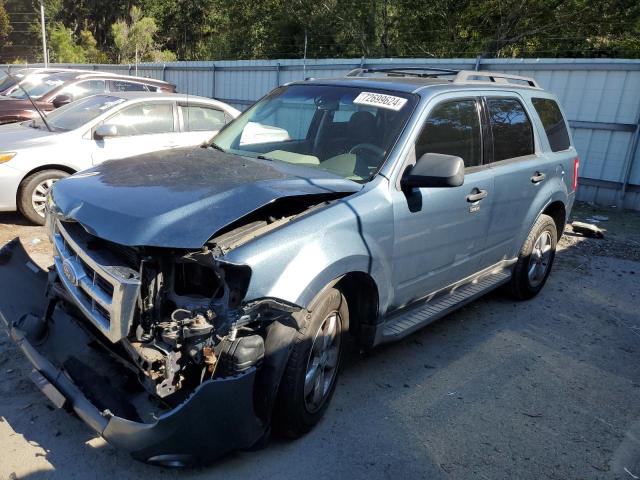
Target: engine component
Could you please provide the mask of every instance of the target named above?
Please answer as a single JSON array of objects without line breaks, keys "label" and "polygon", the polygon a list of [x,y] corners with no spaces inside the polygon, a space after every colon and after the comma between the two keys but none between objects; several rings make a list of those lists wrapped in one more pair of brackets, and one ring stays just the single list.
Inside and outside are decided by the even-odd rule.
[{"label": "engine component", "polygon": [[264,357],[264,341],[262,337],[258,335],[250,335],[235,338],[233,341],[226,341],[218,360],[217,373],[222,376],[234,375],[245,371],[251,367],[259,365]]}]

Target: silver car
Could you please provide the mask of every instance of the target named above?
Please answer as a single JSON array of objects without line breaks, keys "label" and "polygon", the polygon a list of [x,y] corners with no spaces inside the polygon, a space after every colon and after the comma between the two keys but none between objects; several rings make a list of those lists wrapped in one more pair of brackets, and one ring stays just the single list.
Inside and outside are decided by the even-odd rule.
[{"label": "silver car", "polygon": [[161,94],[145,92],[124,92],[97,95],[80,100],[46,115],[46,123],[38,120],[0,126],[0,211],[20,211],[34,223],[43,224],[46,196],[53,183],[59,179],[107,160],[123,158],[168,149],[198,145],[210,139],[227,123],[239,115],[239,111],[224,103],[206,98],[175,94]]}]

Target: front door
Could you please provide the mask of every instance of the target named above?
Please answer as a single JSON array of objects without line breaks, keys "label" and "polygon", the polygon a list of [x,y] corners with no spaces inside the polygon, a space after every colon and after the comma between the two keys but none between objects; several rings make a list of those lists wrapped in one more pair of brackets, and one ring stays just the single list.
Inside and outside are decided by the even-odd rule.
[{"label": "front door", "polygon": [[114,125],[117,129],[117,136],[97,140],[92,138],[92,159],[94,165],[110,159],[119,159],[172,148],[178,147],[180,134],[177,130],[173,102],[157,102],[155,103],[138,103],[124,108],[105,120],[103,124]]},{"label": "front door", "polygon": [[399,308],[475,273],[485,266],[482,262],[493,199],[493,178],[491,170],[483,165],[483,137],[480,119],[480,101],[476,98],[455,98],[441,101],[432,108],[415,142],[415,159],[426,153],[440,153],[461,157],[466,164],[464,186],[449,188],[426,188],[404,191],[394,188],[392,192],[394,209],[394,229],[395,233],[393,267],[395,293],[392,308]]}]

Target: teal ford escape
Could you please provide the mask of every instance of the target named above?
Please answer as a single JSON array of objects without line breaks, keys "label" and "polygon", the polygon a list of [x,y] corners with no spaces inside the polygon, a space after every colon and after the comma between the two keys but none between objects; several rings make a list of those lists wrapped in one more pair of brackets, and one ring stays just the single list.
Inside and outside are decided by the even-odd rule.
[{"label": "teal ford escape", "polygon": [[490,72],[463,72],[398,69],[391,71],[357,70],[345,78],[300,81],[274,90],[225,127],[210,144],[201,148],[177,149],[105,163],[55,183],[48,199],[48,226],[54,247],[54,265],[46,275],[30,262],[16,241],[0,251],[0,312],[33,367],[33,380],[56,405],[72,410],[105,439],[143,461],[166,465],[183,465],[207,461],[233,449],[254,447],[268,437],[272,425],[295,437],[310,430],[324,413],[335,388],[347,332],[366,348],[401,338],[502,284],[518,299],[530,299],[542,289],[552,268],[556,246],[573,203],[578,177],[578,161],[565,119],[555,97],[531,79]]}]

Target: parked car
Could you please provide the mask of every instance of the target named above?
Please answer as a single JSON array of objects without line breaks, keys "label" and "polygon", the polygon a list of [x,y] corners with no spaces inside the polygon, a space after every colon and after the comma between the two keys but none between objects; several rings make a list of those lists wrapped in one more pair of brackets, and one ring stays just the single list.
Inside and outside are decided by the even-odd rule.
[{"label": "parked car", "polygon": [[73,70],[65,68],[43,68],[25,67],[25,68],[0,70],[0,95],[7,95],[17,89],[19,89],[19,84],[29,83],[29,75],[37,75],[70,72],[93,73],[85,70]]},{"label": "parked car", "polygon": [[0,126],[0,211],[13,211],[17,209],[32,222],[44,224],[46,195],[55,181],[110,159],[117,159],[167,149],[199,145],[209,140],[227,123],[239,115],[239,111],[225,103],[201,97],[143,92],[116,92],[84,98],[50,113],[46,118],[46,125],[41,119]]},{"label": "parked car", "polygon": [[92,95],[108,93],[116,93],[130,91],[167,92],[175,92],[175,85],[154,79],[80,70],[67,70],[63,71],[38,71],[28,74],[20,83],[21,88],[14,88],[4,96],[0,96],[0,124],[11,123],[38,118],[39,115],[28,98],[26,92],[41,111],[48,112],[72,102]]},{"label": "parked car", "polygon": [[[458,72],[452,80],[431,77],[435,73],[395,70],[388,76],[309,80],[279,87],[227,125],[207,148],[169,150],[120,162],[107,162],[56,183],[48,199],[48,226],[54,246],[55,267],[48,276],[34,267],[16,241],[2,251],[0,312],[12,325],[11,334],[34,367],[33,379],[54,403],[71,409],[106,440],[146,462],[174,466],[207,461],[233,449],[252,447],[266,439],[271,426],[293,437],[307,433],[323,416],[336,385],[347,333],[365,348],[398,340],[493,289],[504,285],[517,299],[532,299],[544,286],[552,267],[557,243],[575,198],[578,162],[565,119],[555,97],[531,79],[490,72]],[[270,142],[244,135],[246,128],[256,129],[276,135]],[[48,305],[37,295],[46,289]]]}]

